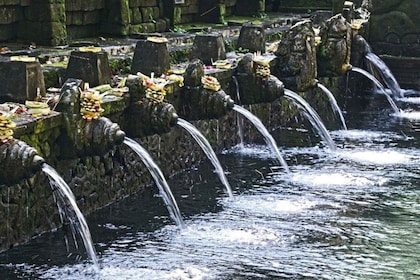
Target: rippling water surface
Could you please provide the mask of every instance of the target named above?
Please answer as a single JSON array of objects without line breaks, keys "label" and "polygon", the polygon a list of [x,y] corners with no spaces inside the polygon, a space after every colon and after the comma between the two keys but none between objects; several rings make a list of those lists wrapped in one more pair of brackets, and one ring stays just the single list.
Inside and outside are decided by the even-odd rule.
[{"label": "rippling water surface", "polygon": [[244,148],[234,147],[219,156],[234,191],[234,199],[229,199],[212,168],[205,164],[168,180],[185,220],[186,229],[178,229],[170,219],[165,207],[152,189],[143,194],[112,205],[89,216],[88,221],[100,260],[100,268],[97,272],[86,260],[85,254],[64,242],[69,239],[64,229],[47,234],[23,246],[19,246],[1,255],[0,275],[5,279],[252,279],[420,279],[420,147],[419,142],[420,134],[412,120],[390,116],[391,110],[348,113],[349,130],[331,132],[339,148],[333,152],[320,146],[302,148],[282,147],[291,172],[286,175],[266,146],[248,145]]}]

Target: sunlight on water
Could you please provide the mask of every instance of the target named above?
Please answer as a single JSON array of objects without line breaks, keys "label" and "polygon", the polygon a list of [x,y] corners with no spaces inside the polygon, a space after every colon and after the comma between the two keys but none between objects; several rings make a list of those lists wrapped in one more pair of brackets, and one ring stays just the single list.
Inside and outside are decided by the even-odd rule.
[{"label": "sunlight on water", "polygon": [[402,112],[392,114],[392,116],[400,118],[408,119],[413,120],[420,120],[420,111],[400,111]]},{"label": "sunlight on water", "polygon": [[335,138],[351,140],[367,141],[386,142],[397,140],[404,140],[413,139],[410,137],[404,136],[396,133],[390,132],[373,131],[353,129],[351,130],[346,130],[332,131],[331,133]]},{"label": "sunlight on water", "polygon": [[296,213],[308,210],[315,206],[316,206],[317,202],[309,200],[305,198],[284,199],[280,199],[275,195],[266,194],[268,195],[254,196],[242,196],[237,198],[228,205],[226,206],[233,209],[255,213],[266,216],[273,216],[280,215],[288,213]]},{"label": "sunlight on water", "polygon": [[363,164],[375,164],[382,165],[403,164],[418,163],[420,158],[416,156],[409,154],[391,150],[387,150],[369,151],[370,150],[356,151],[345,151],[341,153],[341,156],[351,160],[356,161]]},{"label": "sunlight on water", "polygon": [[397,100],[400,102],[414,104],[420,104],[420,97],[405,97],[403,98],[398,98]]},{"label": "sunlight on water", "polygon": [[299,173],[295,174],[291,177],[290,181],[293,183],[297,184],[297,183],[310,186],[322,186],[326,187],[333,186],[372,186],[385,183],[385,179],[374,178],[372,179],[364,177],[360,175],[355,175],[344,172],[326,172],[324,173]]},{"label": "sunlight on water", "polygon": [[222,152],[224,154],[236,154],[249,157],[264,159],[273,159],[276,157],[266,145],[261,145],[249,144],[241,145],[239,144],[231,148],[227,149]]}]

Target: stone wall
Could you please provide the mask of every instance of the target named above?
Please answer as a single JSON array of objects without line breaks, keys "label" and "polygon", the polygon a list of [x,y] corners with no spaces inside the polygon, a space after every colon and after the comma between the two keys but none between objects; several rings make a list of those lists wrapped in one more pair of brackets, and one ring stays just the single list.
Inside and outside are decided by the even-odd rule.
[{"label": "stone wall", "polygon": [[420,1],[416,0],[373,0],[373,7],[370,21],[369,40],[376,53],[381,54],[386,54],[398,56],[411,56],[420,57],[420,18],[418,14],[420,10]]}]

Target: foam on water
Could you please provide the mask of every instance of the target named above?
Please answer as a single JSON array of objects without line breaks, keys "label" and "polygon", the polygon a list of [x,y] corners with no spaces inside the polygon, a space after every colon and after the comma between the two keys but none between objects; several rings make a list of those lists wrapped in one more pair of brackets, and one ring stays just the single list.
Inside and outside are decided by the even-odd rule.
[{"label": "foam on water", "polygon": [[374,131],[364,130],[353,129],[351,130],[344,130],[332,131],[331,134],[336,138],[340,139],[364,141],[387,142],[397,140],[406,140],[411,139],[405,136],[392,132]]},{"label": "foam on water", "polygon": [[360,150],[344,151],[339,154],[343,157],[355,161],[362,164],[390,165],[405,164],[413,164],[418,163],[420,159],[419,156],[414,155],[407,153],[394,150],[386,149],[388,150]]},{"label": "foam on water", "polygon": [[400,111],[402,112],[392,114],[392,116],[396,117],[401,118],[412,120],[420,120],[420,111]]}]

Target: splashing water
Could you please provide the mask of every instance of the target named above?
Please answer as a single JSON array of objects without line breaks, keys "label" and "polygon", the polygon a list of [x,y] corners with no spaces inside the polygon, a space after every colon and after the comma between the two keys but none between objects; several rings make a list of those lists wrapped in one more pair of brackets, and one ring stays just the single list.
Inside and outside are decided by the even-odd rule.
[{"label": "splashing water", "polygon": [[311,123],[323,140],[327,143],[328,147],[332,150],[336,150],[336,146],[328,131],[318,115],[314,109],[301,97],[296,93],[288,89],[285,89],[285,97],[291,100],[302,110],[306,113],[305,115]]},{"label": "splashing water", "polygon": [[264,138],[264,139],[266,143],[272,150],[275,154],[279,162],[282,166],[285,171],[285,172],[289,172],[289,168],[286,162],[282,156],[277,146],[277,143],[260,120],[253,114],[249,111],[242,107],[235,104],[233,108],[233,110],[239,113],[244,116],[250,121],[251,121]]},{"label": "splashing water", "polygon": [[168,210],[171,217],[176,224],[180,227],[184,227],[183,220],[179,209],[175,199],[167,182],[161,170],[156,164],[148,152],[139,144],[130,138],[126,137],[123,143],[130,147],[141,159],[151,174],[159,190],[161,196]]},{"label": "splashing water", "polygon": [[381,58],[380,58],[375,54],[371,52],[368,52],[365,57],[370,62],[374,65],[379,72],[384,82],[391,91],[394,97],[403,97],[403,92],[399,84],[394,76],[391,71]]},{"label": "splashing water", "polygon": [[356,67],[352,67],[351,71],[359,73],[363,75],[372,81],[384,94],[395,113],[399,113],[401,111],[391,97],[387,92],[383,85],[371,74],[368,72],[360,68]]},{"label": "splashing water", "polygon": [[338,105],[336,100],[334,96],[329,89],[322,84],[321,83],[317,83],[317,87],[321,89],[327,96],[334,112],[338,115],[342,125],[343,130],[347,130],[347,128],[343,114],[339,106]]},{"label": "splashing water", "polygon": [[213,165],[222,183],[225,187],[229,197],[232,198],[233,196],[232,190],[219,161],[215,153],[210,144],[203,134],[195,127],[187,121],[179,118],[177,124],[187,130],[200,146],[209,159]]},{"label": "splashing water", "polygon": [[45,163],[42,166],[42,171],[48,176],[50,180],[50,184],[53,190],[57,190],[60,198],[62,202],[65,206],[65,209],[59,210],[68,215],[72,215],[67,217],[74,227],[79,233],[82,239],[88,255],[91,260],[96,267],[98,267],[98,261],[88,225],[82,213],[78,207],[76,203],[74,195],[70,188],[63,179],[56,171],[53,167]]}]

